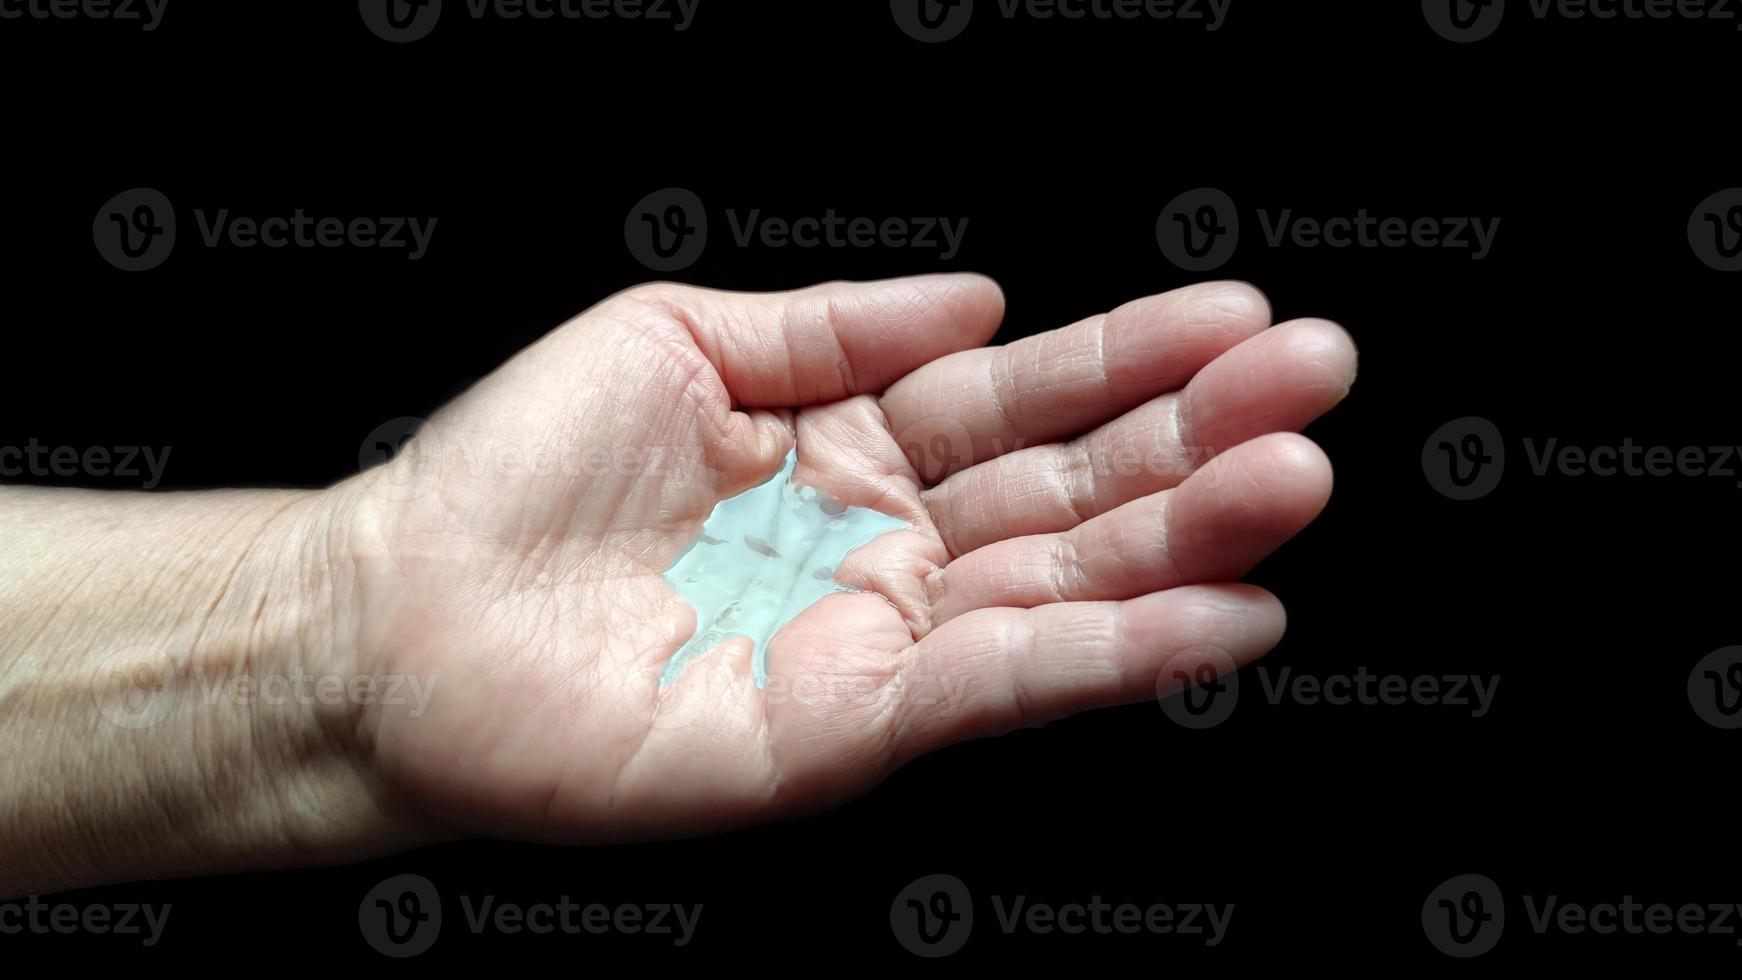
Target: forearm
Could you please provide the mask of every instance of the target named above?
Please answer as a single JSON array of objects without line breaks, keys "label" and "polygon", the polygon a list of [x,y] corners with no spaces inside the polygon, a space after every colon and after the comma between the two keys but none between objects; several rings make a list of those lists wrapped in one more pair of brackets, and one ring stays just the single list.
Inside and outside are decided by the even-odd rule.
[{"label": "forearm", "polygon": [[0,746],[0,899],[108,881],[298,863],[376,850],[384,830],[383,805],[361,762],[355,710],[300,697],[261,699],[259,686],[297,677],[346,675],[342,620],[344,563],[332,560],[343,535],[320,494],[278,491],[144,494],[0,488]]}]

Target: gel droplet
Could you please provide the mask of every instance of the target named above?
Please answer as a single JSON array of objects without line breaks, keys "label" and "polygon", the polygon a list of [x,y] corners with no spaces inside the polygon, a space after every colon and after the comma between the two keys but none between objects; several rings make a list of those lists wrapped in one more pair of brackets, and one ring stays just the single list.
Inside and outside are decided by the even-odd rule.
[{"label": "gel droplet", "polygon": [[[840,505],[812,488],[795,486],[791,480],[796,465],[796,451],[788,454],[780,470],[765,483],[716,505],[695,541],[685,548],[662,579],[697,611],[697,631],[671,656],[661,674],[660,684],[672,683],[687,663],[736,636],[747,636],[753,643],[753,676],[759,688],[767,683],[767,645],[789,621],[825,595],[858,590],[833,580],[833,570],[849,552],[890,531],[908,529],[909,523],[871,509]],[[700,549],[697,544],[720,545]]]}]

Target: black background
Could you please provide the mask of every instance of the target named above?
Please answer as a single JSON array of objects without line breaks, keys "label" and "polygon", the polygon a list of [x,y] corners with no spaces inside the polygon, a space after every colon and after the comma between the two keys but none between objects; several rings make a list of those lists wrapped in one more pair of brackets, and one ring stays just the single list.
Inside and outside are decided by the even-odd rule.
[{"label": "black background", "polygon": [[[1535,20],[1519,0],[1494,38],[1457,46],[1429,31],[1418,4],[1267,4],[1237,0],[1219,32],[1168,21],[1002,21],[989,0],[960,39],[924,45],[897,31],[886,3],[703,3],[688,32],[637,22],[475,22],[452,11],[426,40],[391,46],[364,29],[354,3],[172,3],[158,31],[84,21],[0,21],[5,126],[0,445],[172,446],[165,488],[327,485],[355,471],[364,437],[389,418],[426,415],[529,341],[616,290],[654,277],[625,248],[624,217],[650,191],[684,186],[707,202],[714,233],[700,262],[671,278],[743,290],[951,269],[990,273],[1009,297],[1001,343],[1205,277],[1173,268],[1156,246],[1156,216],[1181,191],[1217,186],[1240,204],[1246,237],[1218,276],[1254,281],[1280,319],[1324,315],[1348,327],[1361,350],[1361,378],[1346,403],[1309,430],[1337,465],[1337,490],[1324,517],[1252,576],[1289,605],[1290,633],[1264,666],[1310,674],[1499,675],[1494,707],[1267,704],[1251,668],[1230,721],[1192,732],[1145,703],[947,750],[910,765],[862,800],[810,821],[686,842],[574,850],[466,842],[353,867],[99,888],[70,901],[174,903],[166,936],[154,949],[118,936],[0,936],[0,954],[246,969],[496,964],[737,963],[783,970],[1017,964],[1058,968],[1122,956],[1147,969],[1319,963],[1469,971],[1497,961],[1647,965],[1742,956],[1734,936],[1535,935],[1518,896],[1704,904],[1742,900],[1733,787],[1738,734],[1702,723],[1685,693],[1694,661],[1738,640],[1730,544],[1738,529],[1738,477],[1536,477],[1521,444],[1735,446],[1735,276],[1708,269],[1688,246],[1688,216],[1708,194],[1742,183],[1733,152],[1735,23]],[[194,209],[285,215],[298,206],[313,214],[438,216],[430,253],[199,247]],[[470,935],[461,926],[460,894],[516,902],[703,902],[706,912],[687,948],[650,936]],[[1046,901],[1235,903],[1230,935],[1213,950],[1185,936],[1001,935],[990,896]],[[962,254],[944,263],[933,250],[737,247],[724,211],[969,218]],[[1502,219],[1492,256],[1453,250],[1266,247],[1256,211]],[[357,903],[383,877],[424,874],[444,893],[449,924],[428,956],[384,959],[358,934]],[[129,187],[156,187],[177,205],[182,239],[161,269],[127,275],[98,257],[90,224],[105,200]],[[1508,928],[1496,951],[1468,963],[1445,958],[1422,935],[1421,903],[1447,877],[1489,874],[1507,895]],[[891,936],[890,902],[914,878],[956,874],[975,893],[977,926],[964,951],[929,966]],[[1423,442],[1460,416],[1485,416],[1506,436],[1507,473],[1494,494],[1466,503],[1440,496],[1423,476]],[[129,481],[82,477],[31,482],[124,487]]]}]

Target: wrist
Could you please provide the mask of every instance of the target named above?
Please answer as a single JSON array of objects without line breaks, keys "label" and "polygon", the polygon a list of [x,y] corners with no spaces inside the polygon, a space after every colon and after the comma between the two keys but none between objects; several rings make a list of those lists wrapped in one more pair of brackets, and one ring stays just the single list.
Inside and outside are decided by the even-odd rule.
[{"label": "wrist", "polygon": [[358,732],[363,713],[351,619],[355,584],[348,571],[344,494],[335,491],[133,495],[8,490],[14,519],[0,524],[14,555],[0,571],[0,698],[8,703],[0,735],[22,749],[0,765],[9,792],[0,805],[0,850],[26,858],[0,870],[0,896],[118,880],[336,860],[377,852],[404,838]]}]

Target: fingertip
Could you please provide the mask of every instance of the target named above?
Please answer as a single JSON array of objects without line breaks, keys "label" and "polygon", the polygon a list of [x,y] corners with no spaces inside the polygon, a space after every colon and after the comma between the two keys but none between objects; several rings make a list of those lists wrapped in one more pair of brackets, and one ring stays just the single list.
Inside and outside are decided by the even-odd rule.
[{"label": "fingertip", "polygon": [[1251,655],[1247,659],[1254,659],[1274,648],[1286,633],[1288,616],[1285,605],[1275,594],[1264,588],[1244,583],[1230,583],[1219,587],[1237,604],[1244,609],[1252,629],[1248,647]]},{"label": "fingertip", "polygon": [[1182,322],[1195,326],[1200,332],[1219,338],[1215,354],[1219,354],[1261,333],[1271,325],[1271,309],[1267,297],[1252,284],[1236,280],[1199,283],[1153,298],[1173,307],[1176,315]]},{"label": "fingertip", "polygon": [[1226,315],[1262,326],[1268,326],[1272,319],[1272,308],[1266,294],[1255,285],[1245,280],[1221,280],[1205,283],[1200,286]]},{"label": "fingertip", "polygon": [[1358,362],[1358,351],[1351,334],[1339,324],[1326,319],[1308,318],[1291,321],[1273,328],[1280,346],[1280,355],[1314,379],[1319,385],[1336,393],[1338,400],[1349,392],[1356,377]]},{"label": "fingertip", "polygon": [[1150,398],[1185,385],[1197,373],[1234,348],[1264,332],[1270,322],[1269,304],[1262,293],[1244,282],[1232,281],[1202,283],[1125,302],[1106,314],[1100,328],[1100,351],[1108,381],[1116,388],[1140,393]]},{"label": "fingertip", "polygon": [[1197,664],[1207,664],[1220,673],[1246,665],[1274,649],[1286,629],[1286,613],[1280,601],[1270,592],[1255,586],[1232,582],[1183,586],[1129,601],[1126,620],[1137,625],[1135,639],[1142,645],[1146,625],[1156,648],[1164,653],[1159,659],[1158,682],[1165,678],[1195,676]]},{"label": "fingertip", "polygon": [[1004,315],[1004,293],[990,277],[971,273],[938,273],[864,282],[836,282],[791,294],[784,311],[786,323],[820,325],[830,344],[844,354],[849,364],[852,381],[848,394],[877,393],[914,369],[949,354],[984,345],[996,332]]},{"label": "fingertip", "polygon": [[989,342],[1003,322],[1007,306],[1006,294],[999,283],[989,275],[977,273],[963,273],[959,275],[966,281],[961,288],[979,303],[975,320],[983,332],[978,335],[975,346]]},{"label": "fingertip", "polygon": [[1286,612],[1280,600],[1263,587],[1237,582],[1185,586],[1178,590],[1187,593],[1198,613],[1196,621],[1209,629],[1198,637],[1205,642],[1215,639],[1214,633],[1220,631],[1240,638],[1245,645],[1268,649],[1279,641],[1286,626]]},{"label": "fingertip", "polygon": [[1255,440],[1255,478],[1269,491],[1272,498],[1292,505],[1288,509],[1296,513],[1299,525],[1303,526],[1319,513],[1328,501],[1333,485],[1333,467],[1326,453],[1311,439],[1296,433],[1277,433]]},{"label": "fingertip", "polygon": [[1215,458],[1173,491],[1167,509],[1169,555],[1191,581],[1225,581],[1239,578],[1255,564],[1309,525],[1325,508],[1331,489],[1331,465],[1322,450],[1303,436],[1279,432],[1248,441]]},{"label": "fingertip", "polygon": [[1280,499],[1322,503],[1329,495],[1332,479],[1332,466],[1324,451],[1308,438],[1293,432],[1276,432],[1253,438],[1216,457],[1186,480],[1180,489],[1188,497],[1223,505],[1261,506],[1268,511]]},{"label": "fingertip", "polygon": [[948,310],[947,322],[958,331],[961,349],[981,346],[990,340],[1002,322],[1006,308],[1006,297],[1000,285],[988,275],[972,272],[955,272],[918,275],[890,282],[909,284],[928,294],[930,301]]}]

